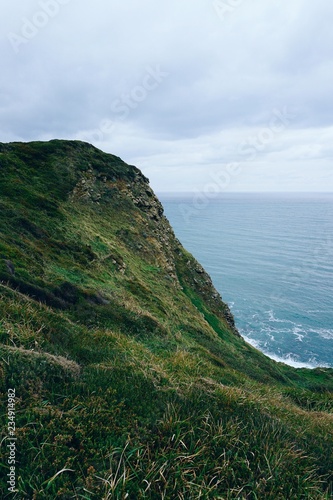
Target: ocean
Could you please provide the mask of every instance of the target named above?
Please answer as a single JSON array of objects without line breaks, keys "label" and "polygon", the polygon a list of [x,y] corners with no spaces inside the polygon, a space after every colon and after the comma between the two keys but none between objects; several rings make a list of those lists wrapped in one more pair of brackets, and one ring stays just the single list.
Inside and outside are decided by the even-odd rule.
[{"label": "ocean", "polygon": [[191,194],[175,195],[160,194],[159,197],[176,235],[186,249],[191,252],[211,276],[215,286],[234,314],[237,328],[245,340],[272,358],[297,367],[333,366],[333,194],[241,194],[227,193],[214,198]]}]

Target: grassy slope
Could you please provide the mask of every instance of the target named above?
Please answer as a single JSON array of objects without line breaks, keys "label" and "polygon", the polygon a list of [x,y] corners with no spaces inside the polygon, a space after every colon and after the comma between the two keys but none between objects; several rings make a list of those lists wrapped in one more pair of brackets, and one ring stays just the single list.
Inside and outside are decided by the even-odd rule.
[{"label": "grassy slope", "polygon": [[[0,377],[5,409],[8,386],[16,389],[18,498],[126,498],[201,498],[329,498],[332,491],[332,406],[333,378],[332,369],[296,370],[267,358],[242,340],[234,331],[228,309],[221,301],[201,267],[176,239],[142,173],[111,155],[107,155],[84,143],[64,141],[41,143],[0,145]],[[6,499],[6,464],[4,460],[2,488]],[[6,436],[6,417],[3,413],[3,436]],[[1,449],[6,460],[4,441]]]}]

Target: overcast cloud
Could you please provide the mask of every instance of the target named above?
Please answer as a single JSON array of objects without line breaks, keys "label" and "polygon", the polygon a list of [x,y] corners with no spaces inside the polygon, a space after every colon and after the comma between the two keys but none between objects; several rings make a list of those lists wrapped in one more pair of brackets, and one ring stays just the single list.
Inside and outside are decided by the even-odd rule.
[{"label": "overcast cloud", "polygon": [[[121,0],[33,0],[3,2],[0,24],[1,92],[0,142],[61,138],[85,140],[138,166],[149,177],[156,192],[200,190],[212,182],[222,190],[237,191],[333,191],[333,118],[332,89],[333,67],[333,3],[326,0],[178,0]],[[218,182],[228,170],[228,182]]]}]

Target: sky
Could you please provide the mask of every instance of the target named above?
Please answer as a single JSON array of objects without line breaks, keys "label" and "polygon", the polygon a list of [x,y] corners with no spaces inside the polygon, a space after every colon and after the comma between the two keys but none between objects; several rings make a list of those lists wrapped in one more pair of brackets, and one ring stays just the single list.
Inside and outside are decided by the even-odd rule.
[{"label": "sky", "polygon": [[6,2],[1,6],[0,33],[1,72],[0,77],[0,142],[42,140],[57,138],[84,140],[141,168],[157,193],[190,191],[206,193],[256,191],[296,191],[333,192],[333,109],[332,90],[333,68],[333,3],[326,0],[167,0],[121,0],[27,0]]}]

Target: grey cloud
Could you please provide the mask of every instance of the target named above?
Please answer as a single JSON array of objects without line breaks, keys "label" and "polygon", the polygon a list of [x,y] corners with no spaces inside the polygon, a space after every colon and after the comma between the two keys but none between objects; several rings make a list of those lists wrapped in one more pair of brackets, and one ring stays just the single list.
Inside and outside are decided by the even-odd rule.
[{"label": "grey cloud", "polygon": [[[197,183],[203,181],[205,173],[228,161],[249,161],[243,156],[239,157],[240,145],[267,127],[274,109],[287,109],[295,115],[281,138],[275,136],[260,152],[260,162],[266,162],[266,177],[262,172],[260,184],[264,190],[273,182],[268,173],[276,157],[286,166],[298,158],[315,162],[318,157],[326,160],[331,157],[331,131],[333,112],[331,95],[333,6],[325,0],[299,0],[286,4],[276,1],[241,2],[221,20],[211,0],[171,0],[167,2],[125,0],[118,3],[101,0],[27,0],[22,4],[6,3],[2,9],[0,50],[2,63],[0,132],[3,140],[27,140],[52,137],[75,138],[91,138],[96,145],[119,155],[153,173],[154,182],[157,187],[164,185],[166,168],[176,173],[184,191],[194,186],[187,173],[192,168]],[[38,13],[52,12],[42,26],[35,28],[35,34],[15,48],[13,34],[22,37],[44,20]],[[147,78],[147,70],[158,67],[168,75],[155,86]],[[325,168],[314,164],[305,168],[323,168],[326,189],[333,181]],[[303,174],[302,189],[313,187],[308,176]],[[309,131],[318,130],[311,138]],[[288,143],[294,140],[298,142],[293,146]]]}]

